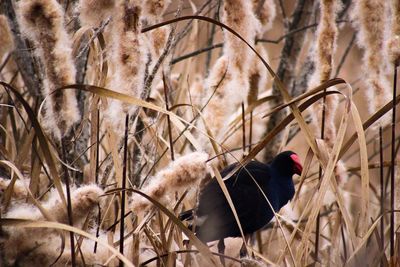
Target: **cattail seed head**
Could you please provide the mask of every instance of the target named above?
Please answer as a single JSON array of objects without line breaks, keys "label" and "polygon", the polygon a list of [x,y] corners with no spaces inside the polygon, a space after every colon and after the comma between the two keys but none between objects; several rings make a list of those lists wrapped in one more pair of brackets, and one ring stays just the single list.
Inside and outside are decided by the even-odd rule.
[{"label": "cattail seed head", "polygon": [[392,18],[391,21],[391,32],[387,42],[389,60],[394,63],[399,63],[400,57],[400,5],[399,1],[395,0],[392,0],[391,3]]},{"label": "cattail seed head", "polygon": [[81,23],[86,26],[93,27],[99,27],[104,20],[113,15],[113,12],[115,8],[115,0],[80,0],[78,5],[80,15],[79,16]]},{"label": "cattail seed head", "polygon": [[[141,1],[128,1],[122,0],[118,2],[116,9],[118,16],[116,16],[113,26],[114,37],[112,61],[114,68],[114,73],[108,87],[118,92],[140,98],[144,83],[145,66],[147,51],[141,30],[142,26],[141,21],[141,16],[142,12]],[[121,114],[126,113],[133,113],[136,109],[136,107],[125,105],[119,101],[111,100],[106,114],[109,120],[120,129],[124,118]]]},{"label": "cattail seed head", "polygon": [[12,51],[14,47],[13,37],[9,26],[8,21],[5,15],[0,15],[0,34],[1,38],[0,47],[0,60],[2,59],[4,55]]},{"label": "cattail seed head", "polygon": [[[251,1],[243,0],[225,0],[223,8],[222,22],[229,26],[244,38],[250,44],[254,43],[255,38],[261,27],[260,23],[253,12],[253,5]],[[232,69],[233,70],[244,73],[248,71],[250,60],[250,55],[251,51],[244,42],[229,32],[224,31],[224,38],[225,42],[224,47],[224,55],[226,55],[231,63]]]},{"label": "cattail seed head", "polygon": [[145,2],[144,0],[143,8],[144,16],[150,23],[154,23],[160,20],[160,19],[170,4],[172,0],[146,0]]},{"label": "cattail seed head", "polygon": [[[151,181],[151,182],[141,191],[165,205],[170,204],[168,200],[173,197],[175,192],[181,193],[188,188],[195,188],[206,175],[208,172],[208,168],[206,162],[209,156],[205,153],[199,152],[195,152],[178,158],[165,169],[156,174]],[[151,203],[139,195],[135,194],[131,199],[131,209],[137,213],[144,213],[151,207]]]},{"label": "cattail seed head", "polygon": [[62,8],[56,0],[34,0],[20,2],[18,10],[19,14],[19,22],[24,34],[36,44],[36,53],[42,61],[45,68],[45,74],[43,95],[46,96],[52,93],[46,103],[46,127],[57,139],[68,133],[72,125],[78,121],[80,116],[77,104],[75,91],[71,90],[59,90],[53,93],[54,90],[63,86],[75,83],[75,79],[76,71],[72,57],[71,40],[66,31],[64,24],[64,14]]},{"label": "cattail seed head", "polygon": [[[371,114],[378,109],[390,99],[390,87],[384,72],[385,66],[384,62],[386,58],[384,42],[385,38],[386,21],[385,17],[387,1],[371,0],[358,0],[354,10],[355,24],[358,29],[358,43],[364,50],[363,63],[363,67],[368,76],[366,82],[366,93],[369,105],[368,108]],[[384,116],[380,121],[381,124],[386,124],[390,122],[390,118],[388,116]]]},{"label": "cattail seed head", "polygon": [[274,0],[253,0],[253,10],[259,20],[261,24],[261,35],[270,29],[271,29],[274,20],[276,16],[276,6]]}]

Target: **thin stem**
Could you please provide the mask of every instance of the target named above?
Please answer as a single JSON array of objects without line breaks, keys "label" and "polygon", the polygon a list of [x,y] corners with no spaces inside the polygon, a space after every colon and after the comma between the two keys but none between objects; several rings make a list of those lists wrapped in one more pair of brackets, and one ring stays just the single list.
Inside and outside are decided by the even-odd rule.
[{"label": "thin stem", "polygon": [[[122,255],[124,251],[124,230],[125,208],[125,202],[126,186],[127,166],[127,162],[128,140],[128,136],[129,118],[129,114],[126,115],[125,125],[125,129],[124,148],[124,161],[123,168],[122,185],[121,196],[120,227],[120,245],[119,250]],[[122,267],[123,263],[120,259],[119,266]]]},{"label": "thin stem", "polygon": [[[318,261],[319,240],[320,224],[320,213],[318,213],[316,225],[316,230],[315,249],[315,260]],[[325,126],[326,104],[326,96],[324,96],[323,99],[322,111],[321,124],[321,134],[320,132],[321,139],[324,139]],[[322,167],[320,164],[319,169],[319,180],[321,180],[322,176]],[[326,90],[323,91],[326,92]]]},{"label": "thin stem", "polygon": [[[171,116],[167,115],[167,120],[169,139],[171,155],[171,160],[174,160],[174,151],[173,146],[172,129],[171,124],[170,117]],[[168,96],[168,86],[165,79],[165,75],[163,74],[164,93],[166,110],[169,111]]]},{"label": "thin stem", "polygon": [[245,111],[244,104],[242,101],[241,105],[242,125],[242,141],[243,153],[245,153],[246,147],[246,137],[245,120]]},{"label": "thin stem", "polygon": [[[67,202],[67,207],[68,221],[70,226],[73,226],[72,205],[71,201],[71,197],[70,186],[68,169],[65,164],[62,164],[64,173],[64,181],[66,186]],[[70,236],[70,240],[71,246],[70,244],[71,252],[71,265],[76,267],[75,250],[74,233],[71,231],[69,232]],[[64,138],[61,139],[62,153],[62,157],[64,162],[67,162],[66,157],[67,154],[66,149],[66,143]]]},{"label": "thin stem", "polygon": [[[383,218],[384,212],[384,202],[385,198],[384,193],[385,191],[384,186],[385,188],[384,181],[384,176],[383,155],[383,134],[382,127],[383,126],[379,127],[379,137],[380,157],[380,191],[380,213],[382,217],[380,225],[380,236],[381,240],[380,241],[381,248],[384,252],[384,216]],[[381,261],[381,266],[384,266],[383,256],[382,254]]]},{"label": "thin stem", "polygon": [[391,158],[391,198],[390,202],[391,206],[390,227],[390,256],[393,257],[394,255],[394,233],[395,229],[394,228],[394,217],[395,215],[393,211],[394,211],[395,189],[395,155],[396,157],[395,148],[395,137],[396,107],[397,84],[397,64],[394,64],[394,68],[393,89],[392,112],[392,131]]}]

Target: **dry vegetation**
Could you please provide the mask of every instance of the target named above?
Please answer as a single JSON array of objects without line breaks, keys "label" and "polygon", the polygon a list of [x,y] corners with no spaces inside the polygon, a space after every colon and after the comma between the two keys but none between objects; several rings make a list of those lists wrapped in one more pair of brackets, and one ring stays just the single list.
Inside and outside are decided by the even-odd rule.
[{"label": "dry vegetation", "polygon": [[400,143],[396,128],[395,106],[400,100],[396,95],[396,69],[400,54],[400,3],[396,0],[198,0],[194,1],[148,0],[1,0],[0,5],[0,212],[0,266],[123,266],[220,266],[216,243],[203,244],[177,217],[180,211],[194,207],[199,189],[216,171],[233,162],[245,163],[254,158],[267,162],[280,151],[289,149],[297,152],[303,160],[304,170],[301,177],[295,177],[296,194],[293,200],[247,243],[249,258],[239,258],[240,238],[226,240],[226,266],[344,266],[398,266],[400,256],[397,230],[400,220],[396,213],[400,208],[399,172],[396,173]]}]

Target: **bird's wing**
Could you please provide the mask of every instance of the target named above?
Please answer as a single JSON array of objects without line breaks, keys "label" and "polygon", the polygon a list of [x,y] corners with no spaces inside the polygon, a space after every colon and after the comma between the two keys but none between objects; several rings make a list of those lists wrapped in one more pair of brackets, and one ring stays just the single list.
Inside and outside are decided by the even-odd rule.
[{"label": "bird's wing", "polygon": [[247,165],[243,167],[230,178],[225,182],[231,186],[235,186],[237,184],[241,184],[254,185],[255,180],[261,187],[266,186],[269,182],[271,177],[270,172],[268,165],[261,163],[257,161],[250,161]]},{"label": "bird's wing", "polygon": [[[229,236],[239,236],[240,234],[238,226],[232,211],[222,191],[217,183],[217,185],[212,187],[214,190],[208,190],[206,195],[202,194],[200,197],[200,203],[195,214],[201,219],[202,225],[199,224],[201,235],[205,236],[204,239],[209,241]],[[232,199],[235,209],[245,233],[252,232],[260,228],[267,223],[261,216],[260,209],[261,209],[260,205],[264,205],[263,197],[259,189],[254,184],[250,185],[246,185],[232,187],[228,187],[228,190]]]}]

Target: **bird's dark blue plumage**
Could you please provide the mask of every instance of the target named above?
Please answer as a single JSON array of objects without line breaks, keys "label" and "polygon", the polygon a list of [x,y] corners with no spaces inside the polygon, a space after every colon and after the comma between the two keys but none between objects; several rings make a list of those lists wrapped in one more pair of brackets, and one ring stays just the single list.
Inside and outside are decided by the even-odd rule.
[{"label": "bird's dark blue plumage", "polygon": [[[265,198],[267,197],[275,212],[279,211],[294,195],[295,191],[292,177],[294,173],[301,174],[301,165],[296,154],[290,151],[280,153],[268,165],[257,161],[251,161],[246,166],[241,168],[231,177],[224,182],[231,197],[240,221],[244,234],[250,234],[264,227],[273,217],[273,212]],[[240,236],[240,231],[230,207],[216,179],[212,179],[201,191],[199,197],[198,205],[194,210],[194,218],[195,232],[198,238],[204,242],[222,239],[226,237],[236,237]],[[221,171],[221,176],[224,177],[234,169],[237,165],[231,164]],[[186,219],[190,217],[191,211],[181,213],[181,218]]]}]

